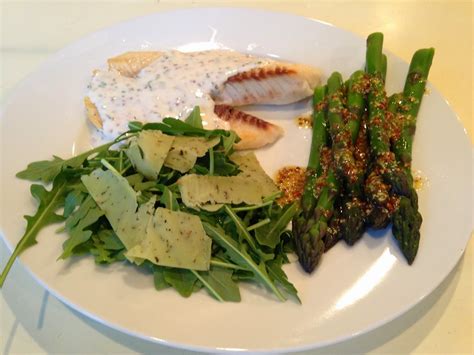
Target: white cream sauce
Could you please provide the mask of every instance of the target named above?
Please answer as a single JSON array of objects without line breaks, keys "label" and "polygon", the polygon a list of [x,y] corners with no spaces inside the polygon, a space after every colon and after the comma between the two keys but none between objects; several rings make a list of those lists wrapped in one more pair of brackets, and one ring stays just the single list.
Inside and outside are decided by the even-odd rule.
[{"label": "white cream sauce", "polygon": [[165,117],[186,118],[195,106],[200,106],[204,126],[208,129],[220,128],[229,129],[228,124],[214,115],[214,104],[212,97],[220,90],[227,79],[232,75],[275,62],[269,59],[264,59],[228,50],[210,50],[208,51],[186,53],[175,51],[164,52],[162,56],[145,68],[134,78],[124,77],[114,70],[106,71],[96,71],[89,86],[87,95],[96,106],[103,121],[103,138],[113,138],[127,129],[128,122],[135,120],[146,122],[153,122],[160,121]]}]

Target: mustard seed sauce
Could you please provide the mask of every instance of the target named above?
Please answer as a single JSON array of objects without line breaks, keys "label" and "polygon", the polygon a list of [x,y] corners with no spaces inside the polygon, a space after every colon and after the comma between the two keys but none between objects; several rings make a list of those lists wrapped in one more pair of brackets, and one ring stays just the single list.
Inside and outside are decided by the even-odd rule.
[{"label": "mustard seed sauce", "polygon": [[307,129],[312,128],[312,119],[311,115],[302,115],[304,116],[300,116],[295,119],[296,123],[299,128]]},{"label": "mustard seed sauce", "polygon": [[420,191],[421,190],[428,184],[428,180],[425,176],[424,177],[420,171],[413,171],[413,184],[416,190]]},{"label": "mustard seed sauce", "polygon": [[279,188],[283,193],[284,195],[277,200],[278,204],[282,206],[293,202],[300,199],[303,191],[306,178],[306,169],[301,167],[289,166],[279,169],[276,175],[276,183]]}]

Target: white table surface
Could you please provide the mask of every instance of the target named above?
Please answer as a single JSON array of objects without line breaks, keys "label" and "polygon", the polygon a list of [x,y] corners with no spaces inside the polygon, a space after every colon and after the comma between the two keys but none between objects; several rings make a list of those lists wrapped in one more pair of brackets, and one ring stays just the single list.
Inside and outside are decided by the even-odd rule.
[{"label": "white table surface", "polygon": [[[460,118],[473,142],[472,103],[472,59],[473,7],[471,1],[390,1],[386,2],[366,1],[265,1],[113,0],[86,0],[16,1],[0,0],[1,27],[0,59],[1,63],[0,96],[2,103],[19,81],[39,66],[44,59],[67,44],[101,28],[141,15],[182,7],[199,6],[239,6],[264,8],[298,14],[326,21],[364,36],[373,31],[382,31],[385,35],[385,47],[408,61],[413,51],[421,46],[434,46],[438,52],[429,78],[450,102]],[[0,294],[0,354],[114,353],[187,354],[187,352],[162,346],[132,337],[103,326],[72,310],[48,294],[20,264],[16,262]],[[335,345],[299,354],[350,354],[354,353],[401,354],[409,353],[426,354],[473,354],[473,257],[474,245],[472,237],[464,256],[448,277],[433,293],[411,310],[395,320],[369,333]],[[0,239],[0,269],[10,254],[4,243]]]}]

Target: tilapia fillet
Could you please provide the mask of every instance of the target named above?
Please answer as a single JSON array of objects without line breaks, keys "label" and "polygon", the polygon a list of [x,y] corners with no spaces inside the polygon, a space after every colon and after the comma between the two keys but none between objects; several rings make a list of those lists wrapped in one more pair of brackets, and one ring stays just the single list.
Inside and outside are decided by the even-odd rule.
[{"label": "tilapia fillet", "polygon": [[253,69],[232,76],[227,79],[222,89],[217,94],[214,99],[217,104],[224,104],[236,106],[255,104],[274,104],[278,105],[287,104],[299,101],[311,95],[315,86],[319,83],[319,73],[310,67],[299,64],[289,64],[280,63]]},{"label": "tilapia fillet", "polygon": [[255,57],[231,51],[212,51],[185,53],[173,51],[167,52],[127,52],[108,60],[109,71],[98,71],[94,73],[85,103],[88,118],[99,129],[112,135],[126,128],[126,123],[131,120],[154,121],[166,116],[183,117],[195,105],[200,105],[204,123],[209,128],[226,128],[234,130],[242,138],[236,149],[258,148],[276,141],[284,133],[281,128],[257,117],[246,114],[232,107],[251,104],[287,104],[301,100],[311,95],[315,86],[319,84],[320,78],[319,71],[312,67]]},{"label": "tilapia fillet", "polygon": [[259,148],[274,142],[284,134],[283,129],[278,126],[257,117],[241,111],[229,105],[215,105],[214,111],[222,120],[229,122],[231,129],[235,131],[242,140],[236,144],[236,148],[240,150],[249,149],[254,149]]}]

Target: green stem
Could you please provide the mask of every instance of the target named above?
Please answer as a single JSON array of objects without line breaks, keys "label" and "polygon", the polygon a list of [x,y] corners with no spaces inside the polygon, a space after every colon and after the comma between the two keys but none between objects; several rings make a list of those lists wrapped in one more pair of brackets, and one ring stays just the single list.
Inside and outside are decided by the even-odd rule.
[{"label": "green stem", "polygon": [[258,228],[267,224],[271,222],[271,220],[270,218],[266,218],[266,219],[260,221],[248,227],[247,226],[247,231],[251,232],[250,231]]},{"label": "green stem", "polygon": [[269,201],[268,201],[261,204],[255,205],[246,206],[242,207],[237,207],[231,209],[235,212],[249,211],[261,208],[273,204],[273,200]]},{"label": "green stem", "polygon": [[224,205],[224,210],[234,223],[237,229],[248,243],[252,249],[254,251],[258,253],[259,251],[252,236],[251,236],[243,222],[237,215],[228,205]]},{"label": "green stem", "polygon": [[210,149],[209,147],[209,174],[210,176],[214,175],[214,151],[212,146]]},{"label": "green stem", "polygon": [[204,221],[203,226],[206,232],[210,237],[227,251],[234,259],[239,260],[246,265],[259,281],[271,290],[277,297],[281,301],[285,301],[286,299],[266,273],[266,269],[262,270],[252,259],[251,257],[244,253],[234,240],[226,235],[219,227],[216,227]]},{"label": "green stem", "polygon": [[263,198],[262,202],[264,203],[268,202],[272,202],[276,199],[282,196],[282,192],[280,191],[279,191],[275,193],[264,198]]},{"label": "green stem", "polygon": [[218,301],[223,302],[224,302],[224,299],[216,292],[215,292],[214,288],[210,286],[207,282],[197,271],[190,269],[191,273],[194,274],[197,279],[199,279],[204,286]]},{"label": "green stem", "polygon": [[249,269],[243,267],[230,263],[222,261],[218,259],[211,259],[210,262],[211,265],[225,268],[244,271],[249,271]]}]

